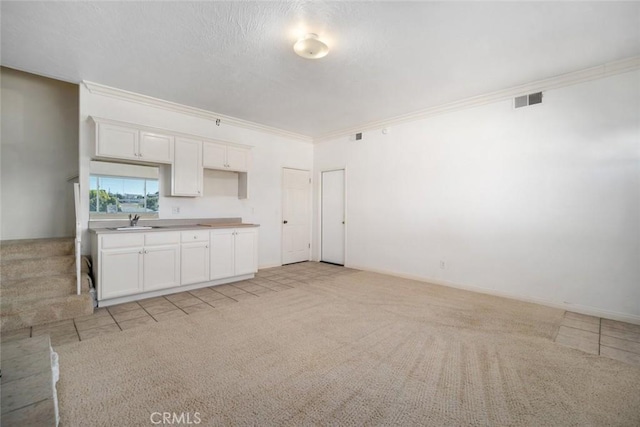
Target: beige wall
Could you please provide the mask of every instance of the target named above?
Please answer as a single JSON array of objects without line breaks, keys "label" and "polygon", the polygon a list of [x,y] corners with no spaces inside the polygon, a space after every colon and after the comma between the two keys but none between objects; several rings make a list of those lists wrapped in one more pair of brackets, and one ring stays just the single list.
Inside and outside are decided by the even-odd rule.
[{"label": "beige wall", "polygon": [[78,115],[79,103],[78,86],[2,67],[0,71],[1,89],[1,240],[69,236],[74,234],[73,184],[67,180],[78,174]]}]

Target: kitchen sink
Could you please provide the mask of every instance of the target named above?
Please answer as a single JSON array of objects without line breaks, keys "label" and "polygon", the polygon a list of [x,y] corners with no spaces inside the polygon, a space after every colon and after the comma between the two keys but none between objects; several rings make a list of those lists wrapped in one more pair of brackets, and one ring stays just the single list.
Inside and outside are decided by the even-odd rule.
[{"label": "kitchen sink", "polygon": [[110,228],[108,229],[113,230],[121,231],[136,230],[146,230],[158,228],[162,228],[158,226],[123,226],[125,227]]}]

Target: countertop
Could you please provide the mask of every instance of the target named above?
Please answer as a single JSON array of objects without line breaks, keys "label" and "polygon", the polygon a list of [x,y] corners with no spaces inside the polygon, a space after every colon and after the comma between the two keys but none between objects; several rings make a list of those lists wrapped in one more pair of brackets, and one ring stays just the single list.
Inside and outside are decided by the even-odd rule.
[{"label": "countertop", "polygon": [[[89,231],[98,234],[112,234],[135,233],[163,232],[193,230],[206,230],[230,228],[240,228],[259,227],[259,224],[241,223],[213,223],[209,224],[203,223],[197,224],[183,224],[177,225],[155,226],[154,228],[146,229],[118,230],[109,227],[99,228],[90,228]],[[142,226],[152,226],[148,224],[139,224]]]}]

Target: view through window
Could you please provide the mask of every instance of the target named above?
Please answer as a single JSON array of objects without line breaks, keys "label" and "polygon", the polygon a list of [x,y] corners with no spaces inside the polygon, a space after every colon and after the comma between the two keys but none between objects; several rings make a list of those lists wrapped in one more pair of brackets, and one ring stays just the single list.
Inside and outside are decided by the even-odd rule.
[{"label": "view through window", "polygon": [[159,207],[159,194],[158,179],[153,179],[91,175],[90,178],[90,213],[93,215],[111,215],[137,213],[138,214],[157,214]]}]

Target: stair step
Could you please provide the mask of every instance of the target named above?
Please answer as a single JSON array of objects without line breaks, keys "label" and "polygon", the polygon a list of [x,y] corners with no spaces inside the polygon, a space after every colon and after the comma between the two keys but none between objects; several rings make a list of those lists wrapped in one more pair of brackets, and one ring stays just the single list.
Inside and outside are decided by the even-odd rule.
[{"label": "stair step", "polygon": [[[76,276],[75,275],[55,275],[43,277],[34,277],[3,281],[0,290],[0,300],[3,308],[5,303],[27,303],[31,300],[38,299],[51,298],[72,295],[77,292],[77,287]],[[90,281],[86,273],[82,275],[81,290],[82,293],[89,293]]]},{"label": "stair step", "polygon": [[89,293],[80,295],[71,295],[60,297],[41,299],[32,301],[28,304],[19,304],[14,306],[10,301],[7,308],[4,307],[5,302],[3,297],[3,308],[0,312],[0,331],[6,331],[44,324],[62,320],[70,319],[86,315],[93,313],[93,303],[91,295]]},{"label": "stair step", "polygon": [[[8,260],[2,260],[1,266],[2,270],[0,274],[1,281],[23,279],[28,278],[70,274],[74,276],[76,272],[74,255],[67,255],[63,256],[54,256],[43,258],[20,259]],[[85,262],[82,262],[82,272],[88,272],[88,267]]]},{"label": "stair step", "polygon": [[0,259],[5,260],[29,259],[56,256],[73,255],[75,251],[73,238],[67,237],[63,238],[31,239],[17,240],[8,240],[0,242]]}]

